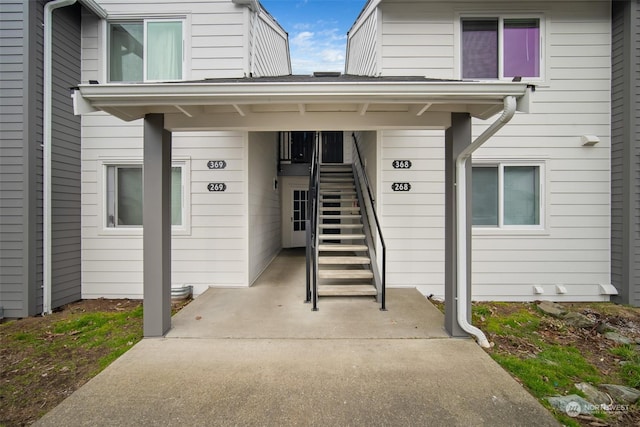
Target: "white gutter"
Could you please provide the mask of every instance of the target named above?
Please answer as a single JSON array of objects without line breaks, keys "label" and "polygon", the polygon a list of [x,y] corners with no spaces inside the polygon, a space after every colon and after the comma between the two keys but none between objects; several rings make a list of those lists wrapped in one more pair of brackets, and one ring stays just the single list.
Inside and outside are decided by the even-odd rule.
[{"label": "white gutter", "polygon": [[466,161],[471,158],[472,153],[511,120],[515,113],[517,105],[515,96],[506,96],[504,100],[504,108],[501,116],[459,154],[456,160],[456,180],[457,188],[456,192],[457,246],[457,320],[460,327],[466,332],[473,336],[481,347],[489,348],[490,344],[482,331],[470,324],[467,314],[467,302],[470,297],[467,293],[467,221],[466,212],[467,208],[466,197],[467,192],[466,185]]},{"label": "white gutter", "polygon": [[[51,261],[52,195],[51,157],[52,143],[52,33],[53,12],[57,9],[75,4],[78,0],[53,0],[44,5],[43,76],[43,194],[43,315],[51,313],[52,307],[51,276]],[[106,18],[107,14],[94,0],[81,0],[80,2],[89,10],[101,18]]]}]

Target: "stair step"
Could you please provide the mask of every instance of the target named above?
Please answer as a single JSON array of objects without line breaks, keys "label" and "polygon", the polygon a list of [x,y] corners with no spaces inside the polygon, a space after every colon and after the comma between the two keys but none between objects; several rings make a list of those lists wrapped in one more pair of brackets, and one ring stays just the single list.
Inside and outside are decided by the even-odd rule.
[{"label": "stair step", "polygon": [[362,215],[358,215],[338,214],[334,215],[328,214],[323,214],[319,215],[320,220],[321,219],[360,219]]},{"label": "stair step", "polygon": [[355,188],[354,184],[329,183],[321,183],[320,186],[320,190],[354,190]]},{"label": "stair step", "polygon": [[343,178],[344,177],[353,179],[354,175],[352,171],[321,171],[320,174],[321,177],[339,177]]},{"label": "stair step", "polygon": [[320,177],[320,181],[321,183],[326,182],[346,182],[351,183],[355,182],[353,176],[332,176],[334,175],[325,176],[321,175]]},{"label": "stair step", "polygon": [[329,163],[320,163],[320,168],[326,170],[346,170],[351,171],[353,170],[351,165],[349,164]]},{"label": "stair step", "polygon": [[318,263],[322,265],[335,264],[343,265],[366,264],[372,263],[369,257],[355,256],[320,256],[318,259]]},{"label": "stair step", "polygon": [[377,296],[377,289],[372,285],[368,284],[352,284],[348,285],[318,285],[318,296]]},{"label": "stair step", "polygon": [[320,234],[319,237],[320,240],[361,240],[365,238],[365,234]]},{"label": "stair step", "polygon": [[321,212],[333,211],[340,212],[359,212],[360,210],[359,206],[354,207],[346,206],[334,206],[336,207],[325,206],[327,207],[321,206],[320,209]]},{"label": "stair step", "polygon": [[358,202],[358,199],[354,198],[342,198],[338,199],[332,198],[321,198],[320,201],[322,203],[343,203],[348,202],[352,203],[354,202]]},{"label": "stair step", "polygon": [[367,251],[369,248],[365,245],[359,245],[337,244],[318,244],[318,251],[335,252],[351,251],[356,252]]},{"label": "stair step", "polygon": [[373,275],[372,271],[368,270],[335,270],[318,270],[318,277],[321,279],[346,279],[344,280],[353,279],[372,279]]},{"label": "stair step", "polygon": [[354,190],[338,189],[320,189],[320,196],[325,195],[344,196],[342,195],[350,196],[354,196],[356,195],[356,191]]},{"label": "stair step", "polygon": [[318,224],[319,228],[324,229],[359,229],[363,228],[363,224]]}]

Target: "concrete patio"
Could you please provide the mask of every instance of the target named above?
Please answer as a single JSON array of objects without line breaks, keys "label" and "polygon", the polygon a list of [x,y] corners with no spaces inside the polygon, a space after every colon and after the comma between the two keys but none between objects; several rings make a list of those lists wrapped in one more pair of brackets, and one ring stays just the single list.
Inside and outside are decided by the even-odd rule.
[{"label": "concrete patio", "polygon": [[374,299],[321,298],[318,312],[312,312],[304,300],[304,251],[284,249],[252,288],[232,289],[211,288],[172,318],[172,328],[165,338],[143,340],[35,424],[39,426],[152,425],[306,425],[406,426],[415,425],[558,426],[557,422],[547,411],[470,339],[450,339],[444,331],[442,314],[414,289],[389,289],[388,294],[388,311],[382,313]]}]

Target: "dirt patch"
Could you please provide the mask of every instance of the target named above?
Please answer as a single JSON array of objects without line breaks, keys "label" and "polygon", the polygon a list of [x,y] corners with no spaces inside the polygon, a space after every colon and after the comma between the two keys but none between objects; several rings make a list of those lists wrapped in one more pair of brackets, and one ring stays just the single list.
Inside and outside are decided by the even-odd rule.
[{"label": "dirt patch", "polygon": [[[70,395],[142,338],[142,302],[138,300],[126,300],[96,299],[81,301],[69,304],[44,317],[39,316],[15,320],[5,320],[0,326],[0,426],[25,426],[31,424]],[[173,304],[174,312],[186,305],[188,301]]]}]

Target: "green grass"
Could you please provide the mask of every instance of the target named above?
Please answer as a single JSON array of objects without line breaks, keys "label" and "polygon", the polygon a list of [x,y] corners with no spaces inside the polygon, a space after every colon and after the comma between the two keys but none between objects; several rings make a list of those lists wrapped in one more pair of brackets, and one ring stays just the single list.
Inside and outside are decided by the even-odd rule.
[{"label": "green grass", "polygon": [[[545,316],[530,305],[525,304],[520,307],[510,307],[506,310],[508,314],[495,315],[501,305],[506,307],[506,303],[480,303],[473,306],[474,320],[481,328],[498,342],[490,354],[502,367],[515,377],[547,408],[552,409],[544,397],[574,393],[582,395],[575,387],[575,383],[584,381],[598,384],[602,379],[597,369],[585,359],[576,347],[546,342],[539,333],[545,324]],[[566,414],[554,412],[558,421],[567,426],[579,426],[580,424]],[[522,354],[515,355],[500,345],[513,345],[522,347]]]},{"label": "green grass", "polygon": [[[533,334],[539,327],[541,319],[537,313],[531,311],[527,308],[522,308],[514,312],[507,315],[495,316],[493,309],[486,304],[477,304],[472,307],[472,312],[474,323],[482,325],[482,329],[486,332],[502,336],[510,336],[536,338]],[[506,306],[509,303],[494,303],[490,304],[496,307]]]},{"label": "green grass", "polygon": [[601,379],[596,368],[584,359],[578,350],[570,346],[545,345],[543,350],[534,357],[522,359],[515,356],[497,353],[493,354],[494,359],[504,368],[522,381],[535,397],[542,398],[559,394],[575,393],[574,383],[582,381],[599,383]]},{"label": "green grass", "polygon": [[[13,418],[5,419],[2,413],[32,421],[48,410],[65,388],[76,387],[79,382],[84,382],[101,371],[113,361],[141,340],[143,333],[142,322],[143,312],[142,305],[120,311],[88,312],[72,313],[61,316],[55,313],[43,319],[27,319],[7,322],[0,325],[0,352],[6,356],[3,376],[9,378],[10,387],[0,389],[0,426],[5,422],[10,425],[17,420]],[[38,413],[33,413],[34,402],[37,403]],[[52,383],[59,384],[59,387],[51,387]]]},{"label": "green grass", "polygon": [[610,350],[612,354],[620,358],[624,363],[621,367],[621,376],[626,385],[633,388],[637,388],[640,387],[640,353],[633,348],[632,345],[627,344],[615,347]]}]

